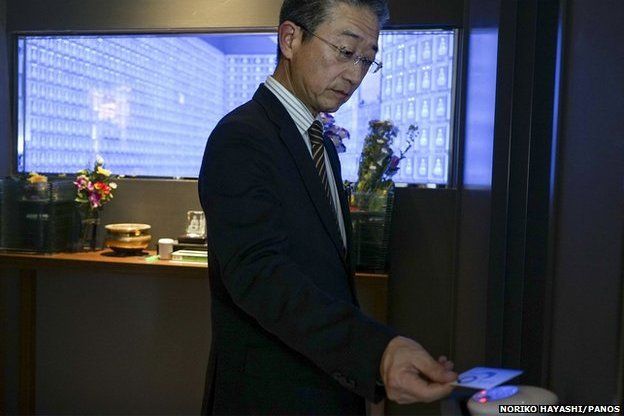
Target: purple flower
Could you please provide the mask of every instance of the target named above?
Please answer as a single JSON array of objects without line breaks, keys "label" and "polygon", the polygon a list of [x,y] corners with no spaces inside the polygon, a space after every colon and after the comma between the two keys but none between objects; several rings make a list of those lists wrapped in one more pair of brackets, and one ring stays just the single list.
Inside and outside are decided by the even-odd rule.
[{"label": "purple flower", "polygon": [[87,188],[87,186],[88,182],[89,182],[87,177],[83,175],[79,175],[81,176],[78,176],[75,182],[73,183],[77,186],[78,190],[82,190]]},{"label": "purple flower", "polygon": [[389,163],[389,168],[393,170],[397,168],[399,164],[400,160],[400,158],[395,155],[393,155]]},{"label": "purple flower", "polygon": [[89,201],[93,209],[94,208],[98,208],[100,205],[100,197],[99,193],[95,192],[89,194]]},{"label": "purple flower", "polygon": [[404,157],[399,157],[395,155],[391,156],[391,157],[386,169],[385,175],[386,177],[390,177],[397,173],[399,169],[399,164],[402,158]]},{"label": "purple flower", "polygon": [[346,152],[346,147],[340,140],[336,140],[332,139],[333,142],[336,149],[337,153],[341,153]]},{"label": "purple flower", "polygon": [[350,139],[350,133],[344,128],[340,127],[337,133],[343,141],[345,139]]},{"label": "purple flower", "polygon": [[320,119],[323,124],[325,129],[329,129],[328,128],[333,126],[335,122],[335,118],[330,114],[329,113],[321,112],[320,114],[319,112]]}]

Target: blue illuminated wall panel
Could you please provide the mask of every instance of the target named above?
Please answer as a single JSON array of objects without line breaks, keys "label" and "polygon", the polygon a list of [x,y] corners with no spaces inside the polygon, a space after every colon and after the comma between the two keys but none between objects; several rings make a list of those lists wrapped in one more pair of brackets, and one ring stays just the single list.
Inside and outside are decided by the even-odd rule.
[{"label": "blue illuminated wall panel", "polygon": [[[105,158],[107,168],[115,173],[130,176],[197,177],[207,137],[222,116],[250,99],[259,84],[272,74],[276,64],[276,36],[272,34],[216,34],[209,35],[21,36],[18,41],[18,168],[19,172],[72,173],[91,165],[97,153]],[[351,131],[351,139],[345,142],[348,151],[340,155],[345,179],[356,180],[360,152],[371,119],[392,119],[404,133],[410,124],[418,124],[422,133],[402,162],[400,171],[394,178],[397,182],[445,184],[448,179],[450,146],[452,135],[453,47],[455,34],[451,31],[401,31],[382,33],[378,58],[383,60],[384,66],[380,73],[368,75],[357,92],[336,114],[337,123]],[[397,151],[405,146],[404,137],[400,134],[394,146]]]},{"label": "blue illuminated wall panel", "polygon": [[420,128],[420,135],[401,163],[399,172],[394,176],[395,182],[430,184],[446,184],[448,180],[452,135],[452,120],[454,73],[454,51],[455,35],[453,31],[385,31],[380,38],[380,56],[384,64],[380,74],[368,75],[359,91],[336,115],[337,122],[356,134],[346,143],[347,151],[340,155],[343,162],[343,176],[351,180],[356,180],[357,166],[363,140],[367,132],[368,120],[373,118],[391,120],[399,127],[400,131],[394,146],[395,153],[406,147],[404,134],[412,123]]},{"label": "blue illuminated wall panel", "polygon": [[224,110],[231,110],[243,104],[249,100],[260,84],[266,80],[267,76],[273,73],[276,65],[276,58],[275,54],[267,55],[233,54],[226,57],[226,69],[227,77],[224,84],[225,88],[226,106]]},{"label": "blue illuminated wall panel", "polygon": [[196,176],[199,168],[197,155],[202,153],[206,136],[221,115],[220,108],[223,101],[223,55],[206,43],[191,37],[31,37],[19,41],[19,55],[25,70],[20,79],[22,95],[19,138],[23,138],[23,148],[18,164],[21,171],[60,172],[74,172],[90,165],[96,153],[102,155],[108,168],[119,174],[155,176]]}]

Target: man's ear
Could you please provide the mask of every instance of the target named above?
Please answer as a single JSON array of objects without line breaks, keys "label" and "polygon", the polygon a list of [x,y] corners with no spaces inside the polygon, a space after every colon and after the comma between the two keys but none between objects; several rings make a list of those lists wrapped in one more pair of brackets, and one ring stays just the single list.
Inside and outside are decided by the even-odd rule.
[{"label": "man's ear", "polygon": [[301,42],[302,38],[302,31],[300,27],[293,22],[287,20],[282,23],[278,28],[278,40],[281,52],[283,56],[287,59],[291,59],[294,51],[298,46]]}]

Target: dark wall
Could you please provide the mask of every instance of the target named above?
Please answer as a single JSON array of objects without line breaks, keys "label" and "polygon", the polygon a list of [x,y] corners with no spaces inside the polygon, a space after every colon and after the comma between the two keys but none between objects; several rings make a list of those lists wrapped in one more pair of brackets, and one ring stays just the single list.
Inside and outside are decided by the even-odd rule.
[{"label": "dark wall", "polygon": [[[397,188],[393,212],[390,261],[390,275],[388,291],[388,322],[402,334],[416,340],[434,357],[452,355],[456,298],[454,288],[456,277],[455,259],[457,228],[457,191],[409,188]],[[427,415],[440,413],[440,403],[405,405],[398,405],[389,401],[387,408],[389,415]]]},{"label": "dark wall", "polygon": [[556,203],[555,299],[550,383],[564,401],[580,403],[596,402],[607,403],[616,398],[619,329],[622,297],[622,240],[624,204],[623,188],[624,168],[624,56],[622,48],[624,37],[620,22],[624,21],[624,3],[618,0],[603,0],[598,2],[568,1],[567,8],[562,81],[560,141],[558,161],[558,189]]},{"label": "dark wall", "polygon": [[390,25],[398,27],[403,26],[411,26],[415,24],[426,27],[427,26],[439,27],[440,25],[452,27],[461,27],[463,23],[463,8],[464,0],[389,0],[389,5],[391,17]]},{"label": "dark wall", "polygon": [[[152,236],[150,247],[155,249],[158,238],[176,238],[185,233],[187,222],[187,210],[201,210],[197,189],[197,180],[180,180],[122,179],[117,181],[118,187],[113,200],[104,209],[102,215],[102,224],[134,222],[145,223],[152,225],[150,232]],[[105,230],[101,226],[100,243],[105,236]]]}]

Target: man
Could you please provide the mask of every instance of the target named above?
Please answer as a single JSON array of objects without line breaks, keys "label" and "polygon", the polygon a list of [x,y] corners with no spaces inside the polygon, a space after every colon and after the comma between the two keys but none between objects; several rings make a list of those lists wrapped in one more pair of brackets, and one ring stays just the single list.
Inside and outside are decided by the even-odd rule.
[{"label": "man", "polygon": [[374,70],[379,30],[387,15],[385,0],[286,0],[282,6],[278,33],[280,58],[273,76],[258,88],[252,100],[225,116],[215,128],[207,144],[199,180],[200,199],[207,218],[213,337],[203,410],[207,414],[365,414],[364,399],[379,401],[384,395],[400,403],[437,400],[451,392],[450,382],[456,378],[451,363],[442,357],[436,362],[420,345],[361,313],[354,290],[350,219],[336,151],[330,141],[321,141],[322,129],[315,120],[320,111],[333,112],[348,100],[369,70]]}]

